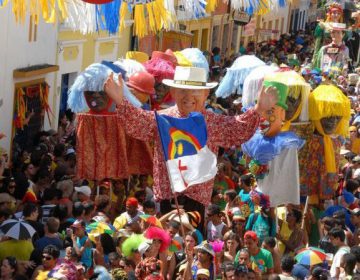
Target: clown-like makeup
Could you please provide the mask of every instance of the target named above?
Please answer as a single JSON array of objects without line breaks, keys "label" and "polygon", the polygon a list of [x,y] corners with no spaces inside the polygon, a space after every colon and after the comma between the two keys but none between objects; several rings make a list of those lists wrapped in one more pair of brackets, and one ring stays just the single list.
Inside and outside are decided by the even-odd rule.
[{"label": "clown-like makeup", "polygon": [[338,125],[341,120],[342,117],[340,116],[332,116],[330,117],[322,118],[320,121],[321,124],[325,134],[329,135],[334,134]]},{"label": "clown-like makeup", "polygon": [[272,137],[274,136],[281,131],[282,123],[285,118],[285,111],[282,107],[278,106],[276,106],[271,109],[265,112],[262,119],[260,126],[261,131],[265,136]]}]

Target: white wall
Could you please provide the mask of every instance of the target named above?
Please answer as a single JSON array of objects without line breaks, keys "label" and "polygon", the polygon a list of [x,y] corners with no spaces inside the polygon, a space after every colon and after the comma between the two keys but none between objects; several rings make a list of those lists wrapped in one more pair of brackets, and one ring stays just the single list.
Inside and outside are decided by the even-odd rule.
[{"label": "white wall", "polygon": [[[0,30],[0,99],[3,98],[3,104],[0,110],[0,131],[8,136],[3,140],[1,140],[0,145],[9,150],[10,146],[12,130],[12,121],[14,97],[14,84],[20,82],[41,78],[45,78],[50,87],[48,104],[53,104],[54,94],[54,81],[56,73],[50,73],[46,75],[33,77],[26,79],[13,79],[13,70],[16,69],[38,64],[56,64],[56,54],[57,32],[56,25],[47,24],[40,20],[37,30],[37,38],[36,42],[29,42],[29,15],[24,25],[15,23],[15,18],[11,10],[11,2],[5,7],[0,9],[0,20],[1,18]],[[45,129],[49,129],[49,124],[45,116]]]}]

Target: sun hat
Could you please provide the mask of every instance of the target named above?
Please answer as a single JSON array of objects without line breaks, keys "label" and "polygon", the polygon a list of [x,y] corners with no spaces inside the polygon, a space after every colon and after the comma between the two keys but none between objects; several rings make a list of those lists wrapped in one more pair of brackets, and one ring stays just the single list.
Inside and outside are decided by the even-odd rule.
[{"label": "sun hat", "polygon": [[206,252],[214,257],[215,255],[215,253],[212,247],[207,241],[203,241],[200,245],[194,247],[195,250],[202,250]]},{"label": "sun hat", "polygon": [[326,25],[326,26],[328,30],[333,31],[331,30],[340,31],[345,31],[346,29],[346,24],[342,23],[339,23],[331,22]]},{"label": "sun hat", "polygon": [[75,191],[79,193],[81,193],[87,196],[90,196],[91,194],[91,190],[89,186],[84,185],[84,186],[79,187],[75,187]]},{"label": "sun hat", "polygon": [[207,72],[204,68],[194,67],[189,67],[177,66],[175,69],[174,79],[172,80],[168,79],[164,79],[163,82],[166,85],[171,87],[187,89],[212,89],[219,84],[215,82],[211,83],[207,83]]}]

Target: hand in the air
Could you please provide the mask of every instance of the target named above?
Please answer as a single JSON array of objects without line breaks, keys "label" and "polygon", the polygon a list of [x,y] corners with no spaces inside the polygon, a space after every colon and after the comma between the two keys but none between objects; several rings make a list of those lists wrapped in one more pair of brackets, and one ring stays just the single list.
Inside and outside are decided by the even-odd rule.
[{"label": "hand in the air", "polygon": [[261,115],[275,106],[278,101],[278,89],[275,87],[270,86],[272,87],[263,88],[259,96],[257,103],[254,108],[257,113]]},{"label": "hand in the air", "polygon": [[123,80],[121,74],[119,74],[118,79],[118,81],[115,81],[113,76],[114,74],[115,73],[111,73],[106,81],[104,85],[104,90],[109,97],[118,105],[122,102],[123,98]]}]

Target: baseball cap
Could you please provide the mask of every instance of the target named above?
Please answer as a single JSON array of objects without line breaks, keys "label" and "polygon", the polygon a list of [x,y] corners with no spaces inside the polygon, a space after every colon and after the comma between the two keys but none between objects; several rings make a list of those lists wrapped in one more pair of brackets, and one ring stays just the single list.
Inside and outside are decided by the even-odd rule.
[{"label": "baseball cap", "polygon": [[91,190],[89,186],[84,186],[86,185],[79,187],[75,187],[75,191],[81,193],[82,193],[87,196],[90,196],[91,194]]}]

